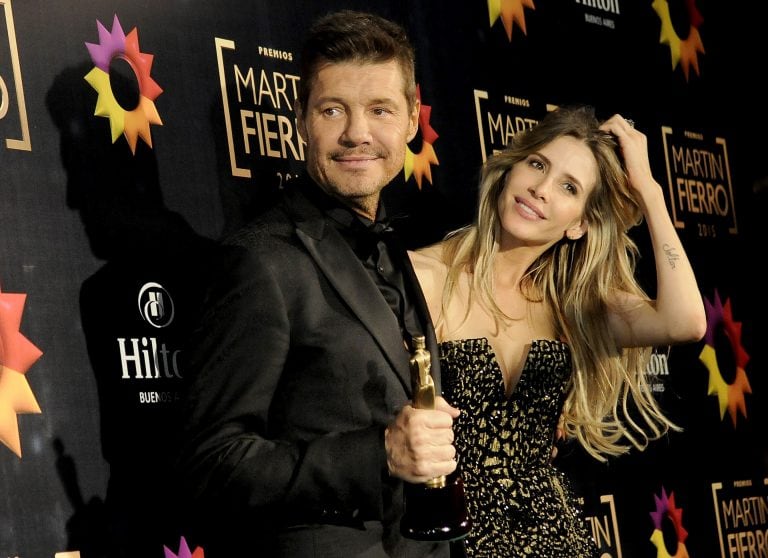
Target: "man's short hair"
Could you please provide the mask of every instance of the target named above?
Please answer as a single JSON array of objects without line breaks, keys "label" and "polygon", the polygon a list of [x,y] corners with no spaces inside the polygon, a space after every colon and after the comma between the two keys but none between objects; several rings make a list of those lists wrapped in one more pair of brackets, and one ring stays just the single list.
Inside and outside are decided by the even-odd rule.
[{"label": "man's short hair", "polygon": [[317,20],[310,28],[301,51],[300,62],[299,102],[302,110],[306,111],[311,88],[320,66],[326,63],[354,62],[359,63],[384,63],[394,59],[399,63],[403,77],[405,94],[409,108],[413,108],[416,98],[415,67],[415,51],[403,27],[396,23],[374,14],[350,10],[341,10],[326,15]]}]

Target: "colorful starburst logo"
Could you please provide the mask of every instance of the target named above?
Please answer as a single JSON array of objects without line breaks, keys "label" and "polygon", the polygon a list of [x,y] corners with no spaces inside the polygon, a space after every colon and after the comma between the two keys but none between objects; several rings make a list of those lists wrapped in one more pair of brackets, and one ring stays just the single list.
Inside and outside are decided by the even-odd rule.
[{"label": "colorful starburst logo", "polygon": [[703,20],[694,0],[685,0],[689,24],[689,32],[686,39],[682,40],[675,30],[671,20],[668,0],[654,0],[652,6],[661,21],[660,44],[665,44],[669,46],[673,71],[680,62],[686,80],[688,82],[690,67],[693,67],[697,75],[700,75],[698,63],[698,53],[705,54],[704,48],[698,28],[702,24]]},{"label": "colorful starburst logo", "polygon": [[513,25],[515,21],[525,35],[527,35],[524,8],[535,10],[533,0],[488,0],[488,8],[491,27],[500,16],[507,36],[510,42],[512,38]]},{"label": "colorful starburst logo", "polygon": [[17,414],[42,412],[29,385],[25,375],[28,370],[41,356],[42,352],[24,336],[20,332],[21,318],[27,294],[0,293],[0,441],[20,458],[22,455]]},{"label": "colorful starburst logo", "polygon": [[[650,539],[657,549],[657,558],[688,558],[689,556],[684,543],[688,535],[687,530],[683,527],[682,520],[683,509],[676,508],[673,491],[668,497],[664,488],[662,486],[661,497],[654,495],[656,506],[655,511],[650,513],[652,519],[654,524],[654,530]],[[674,527],[677,540],[677,549],[674,555],[670,554],[665,545],[662,528],[664,518],[668,518],[672,523]]]},{"label": "colorful starburst logo", "polygon": [[[99,93],[94,114],[109,119],[113,144],[120,135],[124,134],[134,155],[138,137],[152,148],[150,124],[163,125],[153,101],[164,91],[150,76],[154,55],[140,52],[137,29],[135,28],[126,36],[117,17],[115,14],[111,33],[97,20],[99,43],[85,43],[95,67],[85,77],[86,81]],[[129,64],[138,83],[139,99],[137,106],[130,110],[123,108],[116,99],[111,86],[109,73],[110,65],[115,58],[123,60]]]},{"label": "colorful starburst logo", "polygon": [[[741,344],[741,323],[733,320],[730,300],[726,299],[725,306],[721,302],[719,293],[716,289],[713,304],[705,296],[704,300],[707,317],[707,331],[705,337],[705,344],[699,356],[700,361],[707,367],[709,374],[708,395],[716,395],[718,398],[721,421],[727,408],[730,415],[733,426],[736,427],[738,411],[747,419],[745,393],[751,394],[751,387],[745,369],[750,357]],[[733,382],[729,384],[725,381],[720,371],[715,346],[715,336],[718,331],[722,331],[730,343],[736,371]]]},{"label": "colorful starburst logo", "polygon": [[[433,145],[439,136],[430,125],[431,111],[431,106],[422,103],[420,106],[419,119],[419,129],[421,133],[422,141],[422,147],[418,154],[414,154],[407,146],[404,167],[405,179],[407,180],[413,175],[420,190],[422,186],[422,178],[425,177],[432,185],[431,164],[438,165],[439,163]],[[421,97],[420,86],[417,84],[417,98],[421,103]]]},{"label": "colorful starburst logo", "polygon": [[178,555],[164,545],[164,554],[165,558],[204,558],[204,551],[202,547],[198,547],[192,552],[191,552],[187,542],[183,536],[180,539]]}]

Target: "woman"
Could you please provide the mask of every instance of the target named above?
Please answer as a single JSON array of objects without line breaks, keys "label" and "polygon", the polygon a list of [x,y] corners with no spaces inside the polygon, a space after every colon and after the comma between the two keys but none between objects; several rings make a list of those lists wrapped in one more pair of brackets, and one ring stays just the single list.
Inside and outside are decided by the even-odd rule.
[{"label": "woman", "polygon": [[[629,451],[628,441],[639,450],[674,426],[663,414],[646,385],[644,374],[652,347],[698,340],[705,334],[705,313],[694,274],[667,211],[661,188],[651,175],[646,137],[618,114],[600,124],[588,106],[551,111],[535,128],[515,136],[513,144],[489,159],[483,167],[477,222],[449,235],[444,241],[411,254],[440,341],[443,396],[462,411],[454,423],[456,449],[474,527],[463,544],[467,556],[503,556],[578,557],[594,555],[596,551],[567,480],[551,465],[550,452],[558,425],[599,461]],[[656,263],[657,299],[651,301],[634,278],[636,247],[626,232],[644,218],[648,226]]]}]

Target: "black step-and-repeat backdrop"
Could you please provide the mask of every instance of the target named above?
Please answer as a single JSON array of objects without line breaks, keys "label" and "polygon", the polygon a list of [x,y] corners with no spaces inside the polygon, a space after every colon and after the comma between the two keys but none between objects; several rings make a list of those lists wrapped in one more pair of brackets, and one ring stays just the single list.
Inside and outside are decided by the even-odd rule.
[{"label": "black step-and-repeat backdrop", "polygon": [[[170,414],[185,374],[177,358],[209,272],[206,256],[213,242],[263,208],[302,168],[304,153],[292,108],[297,89],[297,51],[303,30],[320,13],[343,7],[372,10],[405,24],[418,48],[417,76],[422,107],[419,136],[411,143],[402,176],[386,190],[387,202],[406,217],[400,226],[412,247],[423,245],[473,218],[478,170],[484,159],[557,105],[586,101],[604,117],[620,111],[648,135],[654,171],[698,275],[710,327],[702,342],[658,351],[648,372],[652,390],[684,431],[602,465],[569,446],[558,457],[580,487],[591,529],[604,557],[768,557],[768,463],[764,244],[767,177],[765,96],[760,83],[767,53],[758,4],[707,0],[622,0],[304,1],[0,0],[0,558],[124,556],[119,541],[149,541],[148,557],[198,557],[204,552],[175,528],[165,483]],[[648,290],[653,291],[653,267],[642,228],[635,235],[645,256],[638,264]]]}]

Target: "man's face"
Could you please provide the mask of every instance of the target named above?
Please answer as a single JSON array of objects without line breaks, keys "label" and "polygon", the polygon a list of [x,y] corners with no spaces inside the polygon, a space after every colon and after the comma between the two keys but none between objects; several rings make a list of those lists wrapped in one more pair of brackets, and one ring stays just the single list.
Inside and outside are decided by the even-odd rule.
[{"label": "man's face", "polygon": [[313,81],[305,113],[297,106],[299,130],[307,145],[306,158],[307,172],[328,193],[369,218],[375,219],[380,191],[403,169],[406,145],[414,137],[417,130],[419,109],[418,103],[409,111],[404,91],[404,81],[400,67],[395,60],[383,63],[329,63],[320,67]]}]

